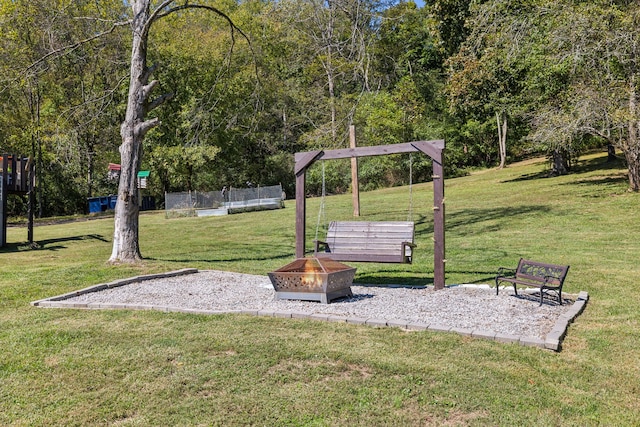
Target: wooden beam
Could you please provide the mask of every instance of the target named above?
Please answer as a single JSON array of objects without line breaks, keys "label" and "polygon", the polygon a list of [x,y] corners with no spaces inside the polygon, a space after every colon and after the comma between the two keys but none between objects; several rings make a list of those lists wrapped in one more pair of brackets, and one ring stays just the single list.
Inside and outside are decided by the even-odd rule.
[{"label": "wooden beam", "polygon": [[[325,150],[313,160],[327,160],[376,156],[416,152],[422,152],[433,158],[439,158],[441,152],[444,148],[444,140],[435,140],[433,141],[418,141],[407,143],[362,147],[358,147],[345,149]],[[305,153],[296,153],[296,165],[298,165],[299,159],[302,159]],[[316,151],[307,153],[318,153]]]},{"label": "wooden beam", "polygon": [[436,140],[432,141],[416,141],[410,144],[417,150],[422,152],[426,154],[434,160],[441,161],[442,153],[444,149],[444,140]]},{"label": "wooden beam", "polygon": [[360,147],[345,149],[326,150],[319,159],[325,160],[340,159],[356,157],[364,157],[397,154],[417,151],[411,144],[407,143],[398,144],[378,146]]},{"label": "wooden beam", "polygon": [[295,175],[297,176],[305,170],[315,162],[318,158],[322,156],[324,152],[321,150],[314,151],[299,153],[295,153]]}]

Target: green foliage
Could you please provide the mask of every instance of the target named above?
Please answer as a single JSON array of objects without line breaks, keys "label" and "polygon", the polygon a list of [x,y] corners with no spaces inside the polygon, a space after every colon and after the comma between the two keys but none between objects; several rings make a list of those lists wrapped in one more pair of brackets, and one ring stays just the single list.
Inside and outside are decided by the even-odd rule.
[{"label": "green foliage", "polygon": [[[151,113],[162,123],[146,136],[142,167],[151,171],[148,193],[161,200],[165,191],[216,190],[225,185],[241,186],[248,181],[263,185],[282,184],[288,193],[294,192],[293,154],[301,151],[348,147],[348,125],[356,125],[359,145],[388,144],[417,140],[446,139],[448,176],[461,175],[474,168],[498,163],[496,114],[508,118],[508,156],[512,161],[540,152],[562,151],[573,156],[604,141],[613,143],[627,155],[632,153],[635,114],[628,101],[632,99],[638,14],[634,2],[553,2],[544,0],[488,1],[429,0],[420,8],[414,2],[350,1],[315,2],[304,0],[233,2],[202,1],[223,11],[248,35],[252,43],[232,36],[227,22],[214,14],[187,9],[161,19],[153,26],[148,50],[158,84],[157,95],[172,94],[173,98]],[[63,49],[129,17],[128,2],[111,1],[44,2],[46,1],[0,1],[0,70],[2,74],[0,110],[0,151],[34,156],[39,176],[38,213],[43,216],[83,212],[86,197],[115,193],[115,182],[107,179],[107,163],[119,163],[120,124],[123,119],[131,35],[118,30],[72,49]],[[406,184],[408,159],[382,158],[362,161],[362,184],[368,189]],[[331,166],[329,193],[347,191],[350,184],[347,166]],[[430,161],[419,158],[413,162],[416,181],[430,180]],[[310,192],[319,194],[321,182],[317,173],[311,177]],[[11,206],[12,214],[20,214],[23,205],[17,199]]]}]

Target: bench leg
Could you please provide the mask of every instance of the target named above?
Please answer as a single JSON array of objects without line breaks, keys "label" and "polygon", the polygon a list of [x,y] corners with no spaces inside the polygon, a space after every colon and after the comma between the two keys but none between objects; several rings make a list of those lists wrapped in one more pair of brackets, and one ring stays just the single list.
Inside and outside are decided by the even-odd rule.
[{"label": "bench leg", "polygon": [[561,287],[558,291],[558,293],[559,305],[563,305],[562,298],[562,292]]},{"label": "bench leg", "polygon": [[513,285],[514,290],[514,294],[517,296],[518,295],[517,292],[517,288],[515,282]]}]

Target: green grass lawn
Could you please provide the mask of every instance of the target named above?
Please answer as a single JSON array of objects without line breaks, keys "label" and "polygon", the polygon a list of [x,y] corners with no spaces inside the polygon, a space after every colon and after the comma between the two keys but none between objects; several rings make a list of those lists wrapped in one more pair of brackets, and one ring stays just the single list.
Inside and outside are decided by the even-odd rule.
[{"label": "green grass lawn", "polygon": [[[9,228],[8,247],[0,250],[0,425],[258,425],[262,426],[537,425],[640,425],[640,362],[639,311],[640,195],[628,192],[624,166],[606,163],[606,155],[583,156],[570,176],[546,178],[544,161],[528,161],[500,170],[481,171],[466,177],[446,180],[446,283],[490,283],[498,266],[515,266],[520,257],[571,266],[565,286],[567,292],[587,291],[591,297],[585,311],[569,329],[560,353],[443,333],[405,331],[325,322],[230,315],[213,316],[139,311],[90,311],[34,308],[29,302],[118,278],[190,267],[264,274],[295,259],[295,203],[289,200],[286,209],[216,217],[165,219],[163,213],[141,214],[140,242],[145,261],[137,266],[111,266],[106,263],[111,251],[112,218],[35,227],[36,250],[26,248],[26,228]],[[432,196],[431,184],[414,185],[412,218],[416,223],[417,251],[413,265],[357,264],[357,283],[430,285],[433,277]],[[407,220],[409,196],[406,186],[361,194],[363,220]],[[351,218],[350,195],[326,198],[326,221]],[[320,199],[308,200],[308,249],[315,234]]]}]

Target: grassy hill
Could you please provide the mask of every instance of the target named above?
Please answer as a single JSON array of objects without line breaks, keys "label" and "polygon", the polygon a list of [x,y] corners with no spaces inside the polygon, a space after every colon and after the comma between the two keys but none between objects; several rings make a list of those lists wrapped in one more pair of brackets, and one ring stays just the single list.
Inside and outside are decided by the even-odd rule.
[{"label": "grassy hill", "polygon": [[[586,310],[570,328],[560,353],[440,333],[414,332],[302,320],[116,311],[88,311],[33,308],[28,302],[118,278],[189,267],[264,274],[294,259],[295,222],[294,201],[287,202],[287,209],[217,217],[166,219],[162,212],[141,215],[140,245],[146,262],[135,266],[106,265],[111,250],[112,220],[107,218],[35,227],[38,250],[27,249],[25,228],[9,228],[8,247],[0,250],[0,425],[309,425],[313,426],[398,425],[640,425],[640,375],[639,302],[640,195],[628,193],[624,165],[606,162],[606,155],[594,154],[581,158],[570,176],[547,178],[544,160],[531,160],[500,170],[488,170],[445,181],[447,283],[490,283],[498,266],[514,266],[520,257],[572,266],[564,287],[568,292],[589,291],[590,299]],[[406,220],[409,215],[416,223],[417,251],[413,265],[358,264],[357,283],[430,285],[433,276],[432,207],[431,184],[414,185],[411,213],[408,188],[393,188],[360,194],[363,220]],[[350,219],[351,196],[328,196],[318,235],[329,220]],[[320,199],[308,200],[308,249],[315,235]]]}]

